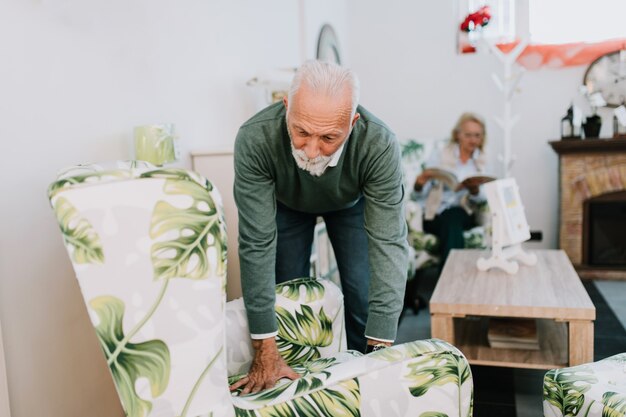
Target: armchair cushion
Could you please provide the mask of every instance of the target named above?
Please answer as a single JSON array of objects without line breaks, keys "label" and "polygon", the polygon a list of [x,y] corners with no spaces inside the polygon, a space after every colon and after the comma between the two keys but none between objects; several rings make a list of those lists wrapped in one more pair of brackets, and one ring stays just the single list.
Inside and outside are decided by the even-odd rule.
[{"label": "armchair cushion", "polygon": [[[275,388],[258,393],[233,398],[239,416],[257,417],[270,415],[283,416],[386,416],[394,415],[437,416],[471,416],[473,386],[470,368],[462,353],[448,343],[435,339],[407,343],[378,351],[365,356],[353,351],[343,352],[333,357],[320,359],[295,367],[304,377],[294,381],[284,381]],[[240,377],[232,377],[232,383]]]}]

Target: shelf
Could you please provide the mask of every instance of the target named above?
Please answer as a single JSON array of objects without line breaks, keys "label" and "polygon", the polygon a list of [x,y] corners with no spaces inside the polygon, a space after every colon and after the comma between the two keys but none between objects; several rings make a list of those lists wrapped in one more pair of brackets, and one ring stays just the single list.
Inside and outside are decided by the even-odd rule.
[{"label": "shelf", "polygon": [[560,155],[574,153],[598,153],[605,152],[626,151],[626,138],[587,138],[585,139],[570,139],[551,141],[549,143],[556,153]]},{"label": "shelf", "polygon": [[537,328],[540,346],[540,350],[507,349],[501,348],[489,348],[487,338],[488,317],[454,318],[455,338],[455,346],[461,350],[471,364],[480,365],[534,369],[549,369],[566,367],[568,363],[568,329],[566,323],[547,319],[537,319]]}]

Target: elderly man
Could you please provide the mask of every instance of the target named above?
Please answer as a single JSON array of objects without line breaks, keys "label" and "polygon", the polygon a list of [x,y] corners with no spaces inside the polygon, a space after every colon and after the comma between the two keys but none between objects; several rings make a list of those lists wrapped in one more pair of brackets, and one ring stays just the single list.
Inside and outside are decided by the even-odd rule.
[{"label": "elderly man", "polygon": [[274,309],[274,283],[309,275],[309,261],[316,217],[323,216],[336,257],[344,296],[348,348],[364,351],[391,345],[396,335],[398,317],[402,307],[407,267],[406,227],[403,214],[403,190],[399,148],[396,138],[387,126],[362,107],[358,106],[359,84],[354,72],[331,63],[310,60],[296,71],[288,96],[283,102],[271,105],[254,116],[240,128],[235,145],[235,177],[234,192],[239,214],[239,249],[243,293],[255,355],[249,374],[230,389],[244,386],[243,393],[255,392],[272,387],[278,379],[299,377],[280,357],[275,340],[277,326]]}]

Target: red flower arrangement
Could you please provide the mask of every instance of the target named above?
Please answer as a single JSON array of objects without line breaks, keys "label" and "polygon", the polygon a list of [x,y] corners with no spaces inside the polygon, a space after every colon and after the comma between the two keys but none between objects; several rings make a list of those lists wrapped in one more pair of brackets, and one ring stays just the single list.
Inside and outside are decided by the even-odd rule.
[{"label": "red flower arrangement", "polygon": [[477,29],[479,27],[483,27],[487,25],[492,17],[489,6],[483,6],[475,12],[469,14],[460,25],[460,30],[466,32],[470,32]]}]

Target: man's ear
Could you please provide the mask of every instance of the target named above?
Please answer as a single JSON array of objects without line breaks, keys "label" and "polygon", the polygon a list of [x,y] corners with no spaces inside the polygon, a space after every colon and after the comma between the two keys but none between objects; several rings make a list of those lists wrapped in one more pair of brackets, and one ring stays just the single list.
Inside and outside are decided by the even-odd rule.
[{"label": "man's ear", "polygon": [[288,97],[286,96],[284,97],[283,98],[283,103],[286,110],[288,109]]},{"label": "man's ear", "polygon": [[359,113],[355,113],[355,115],[352,120],[351,123],[351,127],[354,127],[355,124],[360,117],[360,114]]}]

